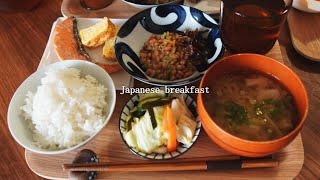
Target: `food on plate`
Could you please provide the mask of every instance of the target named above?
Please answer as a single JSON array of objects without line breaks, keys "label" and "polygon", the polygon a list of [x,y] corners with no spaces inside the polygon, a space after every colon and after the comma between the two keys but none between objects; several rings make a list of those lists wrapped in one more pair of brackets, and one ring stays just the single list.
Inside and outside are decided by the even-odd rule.
[{"label": "food on plate", "polygon": [[167,97],[163,90],[159,93],[150,93],[141,95],[137,102],[135,107],[131,109],[126,121],[126,131],[124,134],[124,139],[130,147],[132,147],[141,152],[148,153],[154,152],[163,154],[175,151],[179,143],[187,145],[192,141],[195,131],[197,125],[194,117],[186,105],[182,96],[183,95],[172,94]]},{"label": "food on plate", "polygon": [[116,26],[116,31],[115,29],[114,36],[111,38],[110,38],[107,40],[106,41],[103,48],[103,57],[106,59],[113,61],[117,61],[115,56],[115,52],[114,47],[116,35],[118,32],[120,28]]},{"label": "food on plate", "polygon": [[82,44],[88,47],[96,47],[101,45],[106,42],[106,40],[110,39],[110,38],[114,37],[115,29],[115,25],[111,22],[109,18],[105,17],[104,18],[104,19],[96,24],[85,29],[80,30],[79,34],[80,34]]},{"label": "food on plate", "polygon": [[130,2],[132,2],[140,4],[151,4],[149,5],[158,4],[168,3],[175,0],[130,0]]},{"label": "food on plate", "polygon": [[[78,31],[76,18],[70,17],[63,21],[58,24],[55,30],[54,43],[56,47],[56,51],[60,60],[65,60],[76,59],[94,62],[101,67],[110,74],[116,72],[120,71],[121,69],[120,65],[112,60],[107,59],[103,59],[103,62],[98,62],[94,59],[89,56],[90,49],[87,49],[83,46],[81,38]],[[108,18],[109,27],[113,27],[108,29],[112,31],[104,34],[109,37],[107,38],[103,37],[99,34],[99,40],[93,40],[97,42],[100,41],[104,43],[107,40],[113,38],[116,34],[114,25]],[[96,34],[101,31],[97,30],[94,30],[91,34]],[[87,38],[91,35],[89,31],[85,31],[89,34],[86,35]],[[106,22],[106,19],[102,20]]]},{"label": "food on plate", "polygon": [[213,44],[202,36],[206,31],[197,31],[199,30],[191,31],[187,30],[184,32],[166,32],[159,36],[160,35],[153,34],[144,44],[144,45],[140,51],[140,63],[143,69],[148,76],[159,79],[166,80],[171,80],[171,81],[189,77],[198,69],[199,70],[205,69],[207,65],[207,60],[210,55],[210,51],[213,47]]},{"label": "food on plate", "polygon": [[89,60],[90,58],[88,54],[85,50],[81,44],[81,43],[77,42],[78,38],[79,37],[74,37],[76,36],[78,31],[76,22],[77,23],[75,18],[70,17],[60,23],[56,26],[55,31],[54,43],[56,47],[56,51],[59,58],[60,59],[64,60],[65,59],[74,59],[85,60]]},{"label": "food on plate", "polygon": [[50,150],[65,149],[76,145],[84,141],[101,129],[106,119],[106,109],[108,105],[106,98],[108,89],[102,85],[93,77],[89,75],[80,78],[80,70],[73,68],[65,68],[63,69],[50,69],[41,80],[41,85],[37,88],[36,92],[28,92],[25,100],[26,104],[21,107],[23,115],[29,126],[33,132],[33,137],[35,144],[41,148]]},{"label": "food on plate", "polygon": [[293,97],[287,89],[277,80],[271,76],[263,74],[259,72],[251,71],[245,71],[243,72],[236,72],[224,74],[215,79],[209,87],[212,93],[204,94],[203,101],[207,111],[212,118],[221,128],[238,137],[245,139],[257,141],[264,141],[273,140],[284,136],[294,129],[298,121],[297,109]]}]

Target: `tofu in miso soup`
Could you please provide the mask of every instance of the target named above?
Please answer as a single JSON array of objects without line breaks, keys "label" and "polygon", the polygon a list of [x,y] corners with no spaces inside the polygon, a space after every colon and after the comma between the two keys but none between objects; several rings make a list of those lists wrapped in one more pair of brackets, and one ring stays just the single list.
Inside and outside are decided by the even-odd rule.
[{"label": "tofu in miso soup", "polygon": [[210,93],[204,95],[204,104],[210,116],[222,129],[238,137],[249,140],[258,141],[264,141],[273,140],[284,136],[293,130],[298,120],[298,115],[295,103],[293,97],[287,89],[274,77],[262,73],[249,71],[247,72],[243,72],[227,73],[215,79],[209,87],[210,89]]}]

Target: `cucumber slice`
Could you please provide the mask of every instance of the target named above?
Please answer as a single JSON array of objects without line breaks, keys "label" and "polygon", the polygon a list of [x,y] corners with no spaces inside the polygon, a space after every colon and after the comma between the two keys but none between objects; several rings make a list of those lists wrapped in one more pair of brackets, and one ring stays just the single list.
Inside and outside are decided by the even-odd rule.
[{"label": "cucumber slice", "polygon": [[144,99],[144,100],[139,102],[137,107],[139,108],[137,109],[146,109],[148,108],[143,108],[144,104],[149,103],[147,102],[152,102],[156,101],[160,99],[159,97],[152,97],[154,98],[150,98]]},{"label": "cucumber slice", "polygon": [[147,109],[159,106],[163,106],[168,104],[172,101],[171,100],[167,98],[164,98],[154,101],[147,102],[143,104],[142,104],[141,108],[143,109]]},{"label": "cucumber slice", "polygon": [[131,130],[132,128],[132,122],[134,122],[134,120],[132,116],[130,115],[128,115],[126,119],[127,123],[126,126],[127,124],[126,130],[127,128],[127,132]]},{"label": "cucumber slice", "polygon": [[138,110],[138,107],[136,106],[130,110],[130,113],[132,113]]},{"label": "cucumber slice", "polygon": [[157,98],[165,97],[166,95],[164,91],[165,90],[160,90],[160,92],[158,93],[148,93],[140,95],[140,97],[138,101],[140,102],[146,99],[150,98],[159,97]]},{"label": "cucumber slice", "polygon": [[145,114],[146,110],[140,108],[136,108],[138,109],[130,114],[134,117],[135,117],[139,118]]},{"label": "cucumber slice", "polygon": [[148,112],[149,112],[152,125],[152,126],[154,130],[157,126],[157,121],[156,121],[154,112],[153,108],[148,108]]}]

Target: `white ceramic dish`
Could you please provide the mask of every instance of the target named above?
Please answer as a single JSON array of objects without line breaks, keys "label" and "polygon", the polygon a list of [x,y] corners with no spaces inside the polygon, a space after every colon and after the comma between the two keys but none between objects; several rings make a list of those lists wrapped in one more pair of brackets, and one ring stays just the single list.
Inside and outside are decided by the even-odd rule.
[{"label": "white ceramic dish", "polygon": [[[66,18],[64,17],[59,17],[53,24],[51,32],[49,37],[48,42],[40,62],[39,67],[40,68],[44,67],[48,65],[59,61],[59,59],[57,55],[55,50],[55,46],[53,42],[54,34],[55,36],[55,32],[54,30],[57,24],[61,22]],[[123,71],[118,71],[120,72],[113,73],[110,75],[114,83],[117,90],[121,90],[122,86],[129,87],[133,87],[133,79],[130,75]],[[102,20],[102,18],[77,18],[78,22],[78,28],[81,29],[86,28]],[[102,59],[102,46],[95,49],[87,49],[88,53],[94,58],[98,61]],[[117,26],[122,26],[126,19],[109,19]]]},{"label": "white ceramic dish", "polygon": [[320,1],[312,0],[293,0],[293,2],[292,6],[297,9],[305,12],[312,13],[320,13]]},{"label": "white ceramic dish", "polygon": [[[9,105],[7,118],[8,120],[8,125],[10,132],[15,140],[22,146],[28,150],[36,153],[45,154],[59,154],[68,152],[76,149],[86,144],[104,128],[107,124],[111,116],[115,106],[116,98],[116,92],[114,84],[109,74],[105,72],[102,68],[97,65],[93,63],[88,62],[79,60],[69,60],[52,64],[45,67],[35,72],[24,81],[18,88],[14,94]],[[34,143],[32,136],[33,133],[31,129],[27,127],[27,123],[22,114],[22,110],[19,108],[24,105],[25,101],[26,95],[28,91],[35,92],[45,74],[50,68],[57,69],[65,68],[66,67],[72,68],[71,67],[79,69],[81,72],[81,76],[90,75],[96,78],[100,84],[104,85],[108,89],[108,93],[107,98],[108,105],[106,113],[106,119],[104,123],[102,128],[93,135],[86,140],[79,144],[70,148],[61,150],[48,150],[37,147]]]}]

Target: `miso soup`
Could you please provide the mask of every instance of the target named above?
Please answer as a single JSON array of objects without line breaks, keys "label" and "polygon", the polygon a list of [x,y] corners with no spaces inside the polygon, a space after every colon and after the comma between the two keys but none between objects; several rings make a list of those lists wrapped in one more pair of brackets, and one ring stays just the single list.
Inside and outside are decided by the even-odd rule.
[{"label": "miso soup", "polygon": [[213,83],[209,85],[210,93],[204,95],[204,104],[210,116],[221,128],[238,137],[249,140],[260,141],[265,141],[279,138],[287,134],[292,130],[293,130],[298,120],[298,115],[294,100],[290,93],[278,80],[271,76],[257,72],[237,72],[235,73],[228,73],[218,77]]}]

